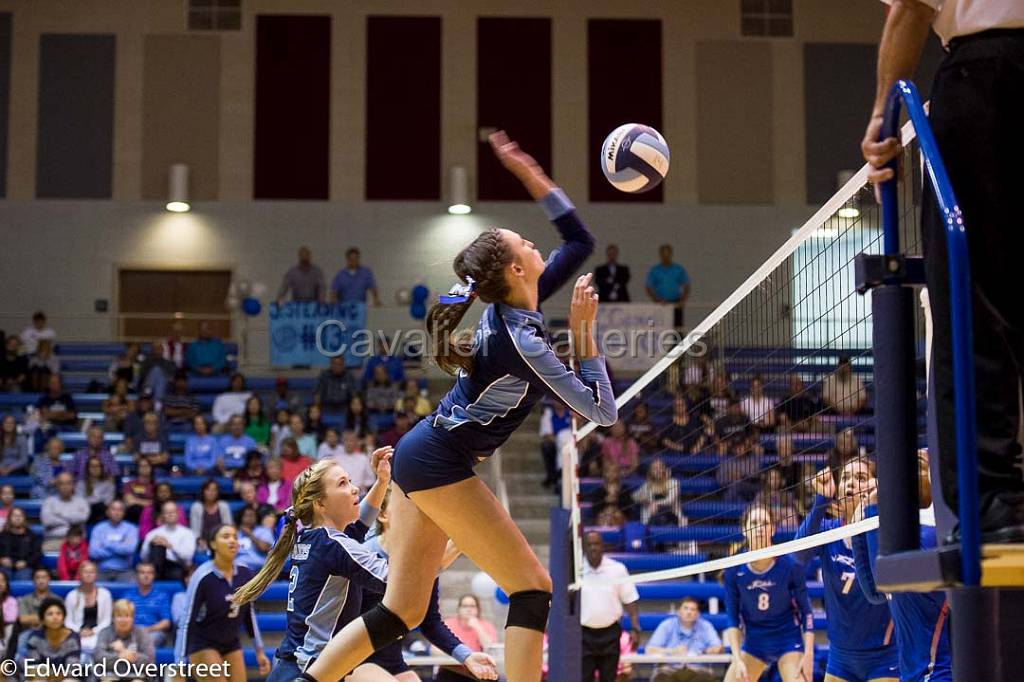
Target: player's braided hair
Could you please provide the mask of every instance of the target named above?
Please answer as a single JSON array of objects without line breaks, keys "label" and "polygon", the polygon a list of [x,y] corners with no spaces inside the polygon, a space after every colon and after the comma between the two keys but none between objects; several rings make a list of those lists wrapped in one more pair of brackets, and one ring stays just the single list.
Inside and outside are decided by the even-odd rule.
[{"label": "player's braided hair", "polygon": [[233,598],[234,604],[243,605],[257,599],[278,576],[294,546],[298,533],[297,525],[299,521],[307,528],[314,524],[314,502],[322,498],[324,494],[325,475],[336,464],[335,460],[323,459],[302,471],[295,479],[292,492],[292,505],[286,513],[286,519],[281,535],[269,553],[266,561],[258,573],[248,582],[236,591]]},{"label": "player's braided hair", "polygon": [[509,295],[510,288],[505,275],[505,268],[512,260],[512,254],[498,229],[490,229],[480,235],[457,255],[452,266],[457,276],[464,281],[471,277],[474,282],[473,294],[463,303],[435,304],[429,310],[426,322],[431,341],[431,354],[438,366],[450,374],[456,374],[461,370],[472,372],[474,351],[472,337],[468,330],[457,334],[456,329],[475,297],[487,303],[501,301]]}]

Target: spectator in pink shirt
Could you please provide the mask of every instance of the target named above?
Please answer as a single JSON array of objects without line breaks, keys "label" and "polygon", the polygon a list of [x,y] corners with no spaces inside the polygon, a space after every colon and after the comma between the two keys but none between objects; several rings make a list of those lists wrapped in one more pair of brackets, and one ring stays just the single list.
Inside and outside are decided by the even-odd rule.
[{"label": "spectator in pink shirt", "polygon": [[605,467],[612,466],[618,467],[623,478],[630,476],[636,471],[639,465],[639,447],[637,441],[628,435],[625,424],[621,419],[611,427],[609,434],[602,445],[602,458]]},{"label": "spectator in pink shirt", "polygon": [[460,597],[457,615],[445,619],[445,624],[459,640],[472,650],[476,652],[482,652],[488,647],[498,642],[497,632],[493,625],[480,617],[480,604],[478,598],[472,594],[467,594]]}]

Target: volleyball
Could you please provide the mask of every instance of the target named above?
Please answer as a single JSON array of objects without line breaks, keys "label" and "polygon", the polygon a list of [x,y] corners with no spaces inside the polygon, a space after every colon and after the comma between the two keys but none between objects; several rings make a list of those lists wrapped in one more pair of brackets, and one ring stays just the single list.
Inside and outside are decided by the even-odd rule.
[{"label": "volleyball", "polygon": [[646,125],[630,123],[618,127],[607,136],[602,146],[601,166],[605,176],[612,185],[621,191],[629,193],[642,193],[657,187],[665,177],[669,168],[670,152],[664,137],[655,129]]}]

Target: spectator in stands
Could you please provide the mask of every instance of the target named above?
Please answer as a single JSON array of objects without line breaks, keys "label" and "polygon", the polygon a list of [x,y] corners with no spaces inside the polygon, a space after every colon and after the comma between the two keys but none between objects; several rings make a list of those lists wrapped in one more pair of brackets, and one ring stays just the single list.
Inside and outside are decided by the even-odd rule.
[{"label": "spectator in stands", "polygon": [[[726,414],[731,400],[735,400],[735,395],[730,384],[730,378],[726,373],[722,372],[713,375],[707,399],[707,405],[710,411],[706,411],[707,416],[713,419],[716,419]],[[696,405],[699,403],[691,403]]]},{"label": "spectator in stands", "polygon": [[242,505],[235,513],[235,520],[236,526],[239,522],[242,511],[249,508],[253,509],[256,513],[258,518],[262,519],[267,513],[273,513],[274,510],[269,505],[261,504],[258,500],[258,490],[256,485],[250,482],[242,482],[238,488],[238,492]]},{"label": "spectator in stands", "polygon": [[836,435],[834,447],[829,450],[828,455],[829,466],[835,471],[841,470],[848,462],[856,458],[860,455],[858,442],[854,433],[853,428],[845,428]]},{"label": "spectator in stands", "polygon": [[234,415],[244,415],[246,402],[252,393],[246,389],[245,377],[240,373],[236,373],[231,376],[228,391],[220,394],[215,398],[212,408],[212,414],[215,424],[214,431],[221,432],[225,430]]},{"label": "spectator in stands", "polygon": [[270,439],[270,433],[271,425],[269,420],[264,411],[262,401],[257,395],[252,395],[246,402],[244,415],[245,427],[244,432],[257,443],[258,446],[268,446]]},{"label": "spectator in stands", "polygon": [[145,537],[140,553],[142,560],[151,562],[155,567],[157,578],[163,580],[181,580],[186,567],[191,566],[196,549],[196,537],[188,527],[179,524],[180,511],[177,504],[172,500],[166,500],[161,508],[160,518],[161,524],[148,533]]},{"label": "spectator in stands", "polygon": [[14,509],[15,497],[15,492],[13,486],[9,484],[0,485],[0,532],[5,526],[10,513]]},{"label": "spectator in stands", "polygon": [[225,373],[227,369],[227,354],[226,347],[222,340],[213,336],[212,329],[209,321],[204,320],[199,323],[197,339],[187,345],[185,363],[189,371],[204,376],[213,376]]},{"label": "spectator in stands", "polygon": [[577,447],[579,454],[581,476],[602,476],[603,461],[601,455],[604,436],[598,432],[594,431],[586,435],[577,443]]},{"label": "spectator in stands", "polygon": [[289,421],[290,439],[294,441],[301,455],[311,459],[316,457],[317,444],[314,436],[306,433],[305,423],[301,416],[297,414],[292,414]]},{"label": "spectator in stands", "polygon": [[335,461],[348,473],[352,483],[358,486],[364,491],[368,490],[377,479],[372,469],[370,458],[365,451],[361,442],[352,431],[345,431],[342,436],[343,452],[334,457]]},{"label": "spectator in stands", "polygon": [[794,489],[787,486],[782,472],[775,466],[765,471],[762,477],[763,481],[761,490],[754,499],[754,504],[767,508],[772,514],[772,518],[777,519],[779,530],[795,531],[799,525],[797,499]]},{"label": "spectator in stands", "polygon": [[125,593],[123,597],[134,606],[136,624],[144,629],[152,639],[154,646],[161,647],[171,643],[171,617],[170,600],[166,592],[155,588],[156,571],[152,563],[140,562],[136,567],[134,576],[135,586]]},{"label": "spectator in stands", "polygon": [[[603,515],[607,518],[614,518],[617,512],[630,508],[633,496],[622,487],[620,469],[616,466],[608,466],[603,469],[603,478],[602,485],[592,489],[582,494],[582,500],[590,504],[593,517],[597,519]],[[618,524],[598,524],[602,525],[620,525]],[[611,510],[606,514],[606,509]]]},{"label": "spectator in stands", "polygon": [[360,264],[360,250],[352,246],[346,253],[346,267],[338,271],[331,283],[331,301],[340,303],[355,302],[366,303],[367,293],[372,294],[374,305],[380,307],[380,300],[373,273],[371,269]]},{"label": "spectator in stands", "polygon": [[[646,646],[646,652],[654,654],[665,654],[681,656],[688,655],[692,656],[721,653],[725,650],[720,637],[712,624],[700,616],[699,602],[691,597],[687,597],[681,602],[677,615],[668,617],[659,624]],[[721,679],[705,666],[689,664],[676,664],[660,667],[651,682],[715,682]]]},{"label": "spectator in stands", "polygon": [[634,646],[638,645],[640,632],[639,613],[639,594],[632,583],[606,584],[599,581],[626,577],[628,572],[625,566],[605,555],[604,542],[600,533],[590,531],[584,536],[584,581],[581,598],[580,620],[582,627],[582,679],[591,681],[597,672],[599,682],[613,682],[616,678],[620,654],[619,642],[622,631],[620,623],[624,610],[629,614],[631,626],[630,634]]},{"label": "spectator in stands", "polygon": [[760,490],[760,476],[762,468],[762,458],[752,439],[760,437],[755,434],[740,433],[728,440],[729,446],[716,471],[716,479],[723,492],[723,499],[727,502],[751,502]]},{"label": "spectator in stands", "polygon": [[381,432],[378,436],[377,441],[377,445],[381,447],[386,446],[395,447],[400,439],[411,429],[413,421],[409,414],[405,412],[396,412],[394,416],[394,423],[390,428]]},{"label": "spectator in stands", "polygon": [[131,571],[131,567],[135,552],[139,542],[139,532],[137,527],[125,519],[126,509],[124,501],[114,499],[107,507],[105,520],[100,522],[93,527],[89,545],[89,558],[97,563],[101,581],[119,581],[126,580]]},{"label": "spectator in stands", "polygon": [[824,379],[822,390],[822,398],[826,407],[836,414],[849,415],[860,413],[867,404],[867,395],[863,382],[853,372],[850,357],[846,355],[840,355],[835,371]]},{"label": "spectator in stands", "polygon": [[16,392],[25,390],[28,373],[28,357],[20,353],[20,341],[19,336],[7,336],[4,343],[4,354],[0,361],[0,392]]},{"label": "spectator in stands", "polygon": [[324,441],[318,446],[317,455],[317,460],[332,458],[345,454],[345,449],[341,444],[339,438],[338,430],[334,428],[328,428],[326,432]]},{"label": "spectator in stands", "polygon": [[684,325],[684,310],[691,291],[689,275],[683,266],[672,261],[673,250],[670,244],[663,244],[659,249],[660,262],[649,270],[646,280],[646,292],[653,302],[674,306],[674,323],[677,328]]},{"label": "spectator in stands", "polygon": [[[113,624],[98,633],[94,658],[96,664],[105,665],[110,674],[116,671],[125,672],[146,670],[145,666],[155,665],[155,644],[146,628],[137,623],[135,605],[127,599],[119,599],[112,604]],[[153,682],[153,678],[140,677],[134,673],[126,677],[113,674],[100,682]],[[123,663],[117,661],[127,661],[131,668]]]},{"label": "spectator in stands", "polygon": [[163,357],[171,361],[178,370],[185,370],[185,357],[187,344],[183,341],[184,325],[181,320],[176,320],[172,325],[170,335],[160,343],[163,353]]},{"label": "spectator in stands", "polygon": [[143,421],[147,413],[157,413],[152,390],[146,389],[139,393],[133,410],[125,416],[124,433],[125,438],[123,446],[125,452],[130,453],[135,451],[135,443],[143,431]]},{"label": "spectator in stands", "polygon": [[135,460],[147,459],[158,473],[169,463],[170,459],[168,438],[156,413],[152,412],[145,415],[143,419],[143,428],[142,432],[135,441]]},{"label": "spectator in stands", "polygon": [[394,405],[400,394],[399,389],[391,379],[387,369],[384,365],[376,365],[373,374],[373,380],[368,384],[365,399],[371,420],[377,429],[383,428],[390,419]]},{"label": "spectator in stands", "polygon": [[699,419],[691,416],[690,406],[684,397],[678,396],[673,401],[673,409],[672,420],[661,434],[661,447],[671,454],[690,454],[700,452],[706,442],[706,436],[704,426]]},{"label": "spectator in stands", "polygon": [[189,526],[192,532],[197,539],[199,549],[205,551],[207,547],[205,538],[211,536],[214,530],[221,525],[233,525],[233,520],[228,503],[220,498],[220,486],[216,480],[210,479],[204,482],[200,490],[199,499],[192,503],[189,516]]},{"label": "spectator in stands", "polygon": [[81,566],[78,573],[79,586],[69,592],[65,599],[67,610],[67,626],[77,632],[81,640],[82,654],[90,657],[96,648],[99,631],[110,626],[112,619],[112,598],[108,589],[97,585],[97,568],[91,561],[86,561]]},{"label": "spectator in stands", "polygon": [[613,466],[619,468],[620,473],[623,478],[631,476],[637,469],[639,465],[639,447],[636,441],[629,436],[624,422],[619,419],[611,428],[602,445],[602,451],[603,467],[606,469]]},{"label": "spectator in stands", "polygon": [[740,409],[748,417],[751,422],[763,430],[775,428],[775,413],[776,401],[764,394],[764,387],[763,380],[758,374],[751,379],[750,394],[741,400]]},{"label": "spectator in stands", "polygon": [[54,374],[49,377],[46,391],[40,398],[37,403],[40,413],[41,420],[45,423],[49,423],[58,426],[72,426],[77,420],[77,410],[71,395],[64,391],[62,380],[58,374]]},{"label": "spectator in stands", "polygon": [[120,473],[116,458],[111,448],[105,444],[105,435],[103,429],[98,426],[91,426],[87,432],[86,446],[75,452],[71,470],[77,480],[82,480],[86,477],[89,460],[98,458],[108,476],[116,476]]},{"label": "spectator in stands", "polygon": [[242,483],[247,482],[257,486],[261,485],[266,479],[266,472],[264,467],[262,454],[259,451],[253,450],[246,454],[245,465],[235,470],[232,475],[233,487],[236,491]]},{"label": "spectator in stands", "polygon": [[318,405],[314,404],[309,406],[304,424],[305,432],[313,437],[318,444],[322,441],[326,433],[327,426],[323,420],[323,411]]},{"label": "spectator in stands", "polygon": [[376,367],[383,365],[391,382],[398,386],[406,381],[404,366],[402,359],[388,352],[390,341],[382,332],[378,332],[375,342],[375,355],[366,360],[361,380],[363,390],[376,380]]},{"label": "spectator in stands", "polygon": [[240,412],[230,419],[228,433],[222,435],[219,440],[221,459],[219,466],[222,473],[235,470],[245,465],[247,453],[257,449],[257,444],[251,437],[245,434],[245,420]]},{"label": "spectator in stands", "polygon": [[[11,593],[10,585],[6,574],[0,571],[0,655],[9,650],[9,646],[12,642],[12,636],[18,631],[18,610],[17,601]],[[8,658],[9,654],[2,657]]]},{"label": "spectator in stands", "polygon": [[239,547],[236,562],[258,571],[266,561],[268,551],[273,545],[275,541],[273,531],[260,524],[256,510],[249,508],[244,508],[241,513],[238,529],[238,541]]},{"label": "spectator in stands", "polygon": [[122,432],[125,428],[125,421],[133,406],[128,397],[129,382],[122,378],[117,378],[112,385],[111,392],[102,404],[102,410],[104,414],[103,429],[109,432]]},{"label": "spectator in stands", "polygon": [[45,339],[40,339],[35,352],[28,356],[28,371],[27,378],[29,391],[34,392],[42,391],[47,386],[50,376],[60,375],[60,360],[53,354],[52,341]]},{"label": "spectator in stands", "polygon": [[24,475],[28,474],[29,460],[28,444],[25,437],[18,433],[17,419],[12,415],[5,415],[0,423],[0,476]]},{"label": "spectator in stands", "polygon": [[277,295],[277,305],[283,304],[289,291],[291,292],[292,300],[296,302],[315,302],[324,303],[326,299],[326,291],[324,275],[321,269],[311,261],[311,250],[306,246],[301,246],[298,251],[298,263],[290,268],[285,274]]},{"label": "spectator in stands", "polygon": [[715,434],[719,442],[729,441],[734,437],[745,433],[748,429],[750,425],[750,419],[743,411],[741,402],[737,398],[733,397],[729,399],[726,413],[715,421]]},{"label": "spectator in stands", "polygon": [[182,370],[178,370],[174,376],[172,390],[163,399],[162,408],[163,416],[166,420],[169,427],[174,428],[183,428],[188,426],[196,416],[201,414],[200,404],[197,398],[188,392],[188,375]]},{"label": "spectator in stands", "polygon": [[134,385],[139,364],[141,353],[138,344],[133,343],[125,345],[125,350],[113,360],[108,370],[108,377],[110,382],[110,386],[114,387],[119,380],[123,380],[129,385]]},{"label": "spectator in stands", "polygon": [[213,471],[223,456],[220,446],[220,439],[216,436],[210,434],[210,427],[204,416],[196,415],[192,420],[192,433],[185,438],[185,470],[198,476],[204,476]]},{"label": "spectator in stands", "polygon": [[[159,482],[154,488],[152,503],[143,510],[139,522],[139,532],[140,538],[144,538],[161,523],[161,514],[165,503],[169,501],[175,502],[174,490],[168,482]],[[178,525],[188,527],[183,505],[178,505]]]},{"label": "spectator in stands", "polygon": [[56,332],[51,328],[47,326],[47,316],[41,311],[36,311],[32,317],[32,325],[26,328],[21,332],[20,339],[21,343],[26,354],[30,354],[35,353],[39,340],[47,340],[53,343],[56,339]]},{"label": "spectator in stands", "polygon": [[811,389],[807,388],[799,374],[793,373],[789,375],[789,391],[778,406],[778,415],[781,424],[789,427],[792,431],[803,432],[815,430],[817,423],[817,415],[822,409],[819,401]]},{"label": "spectator in stands", "polygon": [[318,405],[328,414],[339,414],[344,415],[347,410],[349,402],[358,389],[355,382],[346,368],[344,357],[340,355],[331,358],[329,368],[321,372],[313,397],[314,403]]},{"label": "spectator in stands", "polygon": [[627,287],[630,277],[629,267],[618,263],[619,249],[616,244],[609,244],[606,248],[606,262],[595,269],[593,279],[598,291],[599,299],[603,302],[622,303],[631,302]]},{"label": "spectator in stands", "polygon": [[646,525],[669,526],[685,526],[685,519],[681,510],[678,480],[672,477],[668,468],[660,457],[655,457],[650,461],[644,484],[633,492],[632,501],[639,506],[641,521]]},{"label": "spectator in stands", "polygon": [[[58,598],[48,599],[40,604],[38,612],[39,627],[29,632],[25,640],[25,655],[24,660],[45,661],[56,669],[70,670],[70,667],[82,662],[82,645],[78,633],[66,626],[65,621],[68,615],[64,602]],[[63,677],[59,674],[51,677],[25,675],[27,680],[39,680],[43,682],[74,682],[72,677]]]},{"label": "spectator in stands", "polygon": [[57,494],[47,497],[42,506],[40,516],[44,531],[44,540],[43,545],[44,551],[57,551],[67,533],[70,526],[74,524],[83,524],[88,520],[90,513],[90,508],[84,497],[75,494],[75,482],[70,473],[64,472],[57,476],[55,483]]},{"label": "spectator in stands", "polygon": [[158,405],[160,405],[170,388],[178,369],[171,360],[163,356],[164,349],[159,339],[150,345],[150,351],[140,366],[138,387],[139,391],[151,390]]},{"label": "spectator in stands", "polygon": [[408,412],[418,420],[427,416],[433,411],[433,407],[425,394],[425,389],[421,389],[417,379],[409,378],[405,380],[403,395],[395,402],[395,411],[398,412],[404,411]]},{"label": "spectator in stands", "polygon": [[42,499],[56,491],[55,481],[57,476],[67,469],[61,459],[64,449],[64,442],[59,437],[52,437],[47,441],[45,451],[34,458],[30,469],[33,483],[32,492],[32,498]]},{"label": "spectator in stands", "polygon": [[115,479],[105,471],[101,461],[97,456],[89,459],[87,464],[86,475],[83,479],[79,479],[76,484],[76,494],[84,498],[90,507],[90,515],[87,522],[92,525],[104,518],[107,507],[117,494]]},{"label": "spectator in stands", "polygon": [[275,412],[285,410],[290,412],[299,410],[302,406],[303,402],[301,396],[296,392],[290,392],[287,378],[283,376],[279,376],[276,380],[272,407]]},{"label": "spectator in stands", "polygon": [[[282,463],[279,458],[271,458],[266,465],[266,479],[257,486],[257,501],[262,504],[272,506],[276,511],[283,512],[292,504],[292,479],[284,478]],[[253,523],[258,523],[259,515],[254,514],[257,520]]]},{"label": "spectator in stands", "polygon": [[781,428],[775,433],[775,447],[778,458],[776,468],[782,477],[784,488],[793,488],[800,481],[801,467],[794,459],[794,449],[793,434],[789,430]]},{"label": "spectator in stands", "polygon": [[154,498],[154,483],[153,466],[148,460],[142,459],[136,463],[136,476],[123,484],[121,492],[126,508],[126,517],[135,524],[139,521],[145,510],[151,506]]},{"label": "spectator in stands", "polygon": [[357,394],[353,396],[349,403],[345,428],[351,430],[361,439],[369,437],[373,432],[373,428],[362,396]]},{"label": "spectator in stands", "polygon": [[31,570],[30,576],[33,583],[33,591],[18,598],[18,621],[22,631],[38,628],[42,621],[39,615],[40,606],[45,600],[54,599],[63,602],[50,588],[51,576],[48,570],[41,565]]},{"label": "spectator in stands", "polygon": [[27,526],[25,511],[15,506],[9,514],[4,530],[0,534],[0,571],[7,575],[9,580],[26,580],[31,578],[35,569],[41,565],[42,559],[42,538]]},{"label": "spectator in stands", "polygon": [[280,446],[285,438],[291,437],[291,433],[289,427],[291,411],[285,408],[277,408],[274,423],[271,428],[271,433],[270,452],[271,456],[278,456],[280,451]]},{"label": "spectator in stands", "polygon": [[60,548],[57,566],[57,575],[59,580],[66,581],[73,580],[77,577],[80,566],[89,559],[89,548],[84,535],[84,531],[81,525],[75,524],[70,527]]},{"label": "spectator in stands", "polygon": [[299,474],[313,463],[312,459],[302,454],[299,450],[298,445],[294,438],[287,438],[282,443],[280,456],[284,477],[294,481]]},{"label": "spectator in stands", "polygon": [[636,404],[630,416],[627,420],[627,430],[630,436],[636,440],[642,453],[647,454],[659,451],[659,439],[657,430],[650,419],[648,405],[641,401]]},{"label": "spectator in stands", "polygon": [[465,594],[459,598],[456,614],[444,619],[444,623],[457,638],[470,649],[475,652],[485,652],[487,648],[499,642],[497,631],[493,624],[481,617],[481,611],[479,599],[473,594]]},{"label": "spectator in stands", "polygon": [[559,456],[565,444],[572,439],[571,414],[563,403],[556,401],[544,405],[539,428],[540,449],[545,469],[545,478],[541,485],[546,488],[556,486],[560,478],[560,472],[561,464]]}]

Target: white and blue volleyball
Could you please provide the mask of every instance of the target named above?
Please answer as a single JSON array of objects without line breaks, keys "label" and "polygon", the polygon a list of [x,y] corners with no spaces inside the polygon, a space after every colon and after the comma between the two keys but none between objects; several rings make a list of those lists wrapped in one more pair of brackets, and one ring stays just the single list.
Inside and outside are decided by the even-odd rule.
[{"label": "white and blue volleyball", "polygon": [[612,185],[621,191],[629,193],[643,193],[655,188],[661,183],[668,171],[670,158],[669,148],[663,136],[655,129],[646,125],[630,123],[620,126],[609,134],[602,145],[601,166],[605,176]]}]

